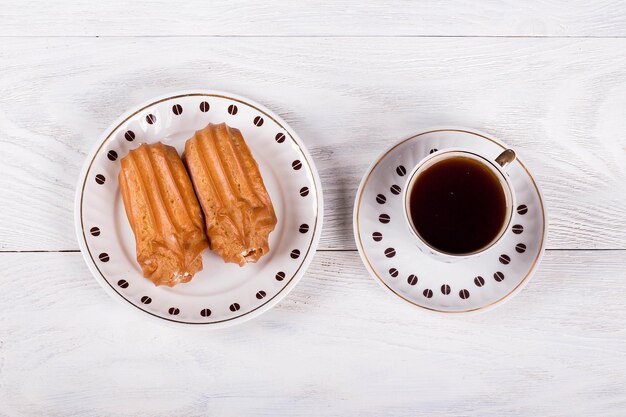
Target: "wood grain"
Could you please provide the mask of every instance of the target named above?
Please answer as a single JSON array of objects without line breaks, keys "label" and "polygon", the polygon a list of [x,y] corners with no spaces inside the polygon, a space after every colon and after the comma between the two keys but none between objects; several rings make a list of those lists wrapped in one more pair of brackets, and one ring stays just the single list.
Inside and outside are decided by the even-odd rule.
[{"label": "wood grain", "polygon": [[73,228],[73,191],[86,154],[102,131],[125,110],[153,96],[188,88],[215,88],[242,94],[263,103],[286,119],[309,146],[321,174],[325,195],[325,227],[320,248],[331,249],[354,249],[351,216],[356,189],[369,164],[392,143],[433,125],[458,125],[485,130],[513,146],[533,172],[544,192],[549,212],[548,248],[626,249],[626,117],[626,56],[617,52],[626,49],[626,39],[616,39],[334,38],[135,38],[131,39],[107,38],[6,38],[0,45],[0,148],[0,250],[50,250],[77,249]]},{"label": "wood grain", "polygon": [[22,2],[0,1],[0,36],[196,36],[200,35],[221,36],[227,35],[300,36],[377,36],[381,35],[404,36],[626,36],[626,12],[620,0],[579,1],[553,0],[504,1],[490,0],[471,2],[459,0],[431,0],[415,2],[399,0],[389,0],[382,2],[349,0],[336,2],[295,2],[287,0],[267,0],[259,3],[244,0],[226,1],[187,0],[183,3],[161,0],[146,2],[111,1],[97,2],[82,0],[61,3],[33,0],[25,8]]},{"label": "wood grain", "polygon": [[626,251],[549,251],[538,274],[518,296],[490,313],[455,317],[430,313],[412,307],[387,294],[367,275],[356,252],[319,252],[309,272],[286,299],[261,317],[237,327],[220,331],[161,326],[129,311],[131,307],[109,298],[88,272],[79,253],[0,254],[0,306],[0,415],[94,416],[180,416],[221,415],[254,416],[338,415],[379,416],[491,416],[514,415],[622,416],[626,405],[626,332],[623,325],[626,320]]}]

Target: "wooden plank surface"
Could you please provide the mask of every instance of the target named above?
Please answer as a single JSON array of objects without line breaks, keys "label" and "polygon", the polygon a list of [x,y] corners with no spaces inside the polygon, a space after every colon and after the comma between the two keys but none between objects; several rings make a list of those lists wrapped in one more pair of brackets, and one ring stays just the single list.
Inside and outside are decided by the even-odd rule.
[{"label": "wooden plank surface", "polygon": [[189,416],[212,415],[255,416],[335,415],[382,416],[491,416],[514,415],[622,416],[626,405],[626,332],[623,325],[626,320],[626,251],[549,251],[539,272],[523,292],[503,306],[486,314],[455,316],[432,314],[407,305],[384,292],[367,274],[356,252],[318,252],[312,267],[294,291],[275,308],[255,320],[234,328],[215,332],[158,325],[130,312],[130,307],[109,298],[90,275],[79,253],[0,254],[0,306],[0,415],[93,416]]},{"label": "wooden plank surface", "polygon": [[309,146],[321,174],[325,195],[325,224],[321,249],[354,249],[351,219],[354,196],[360,179],[376,156],[396,141],[433,125],[457,125],[485,130],[513,146],[532,171],[546,196],[549,218],[548,248],[626,249],[626,117],[626,54],[626,39],[412,38],[54,38],[5,38],[0,45],[0,171],[0,248],[4,250],[56,250],[77,249],[73,228],[73,198],[76,181],[86,154],[106,127],[125,110],[153,96],[188,88],[220,88],[258,100],[285,118]]},{"label": "wooden plank surface", "polygon": [[369,1],[352,0],[335,2],[272,0],[253,2],[244,0],[226,1],[189,0],[182,3],[162,0],[147,2],[130,2],[117,0],[102,2],[84,0],[57,2],[38,0],[29,1],[26,7],[23,2],[3,0],[0,4],[0,36],[196,36],[200,35],[329,36],[577,36],[626,36],[626,13],[621,0],[576,1],[556,0],[501,1],[489,0],[470,2],[459,0],[431,0],[415,2],[401,0]]}]

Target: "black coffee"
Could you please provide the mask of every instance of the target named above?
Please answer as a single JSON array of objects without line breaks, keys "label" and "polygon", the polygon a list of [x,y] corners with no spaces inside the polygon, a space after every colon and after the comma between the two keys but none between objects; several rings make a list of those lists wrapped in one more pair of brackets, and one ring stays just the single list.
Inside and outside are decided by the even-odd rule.
[{"label": "black coffee", "polygon": [[427,168],[417,177],[409,194],[409,213],[419,235],[431,246],[443,252],[454,254],[465,254],[477,251],[488,245],[497,237],[507,217],[506,197],[500,180],[496,174],[480,162],[467,157],[457,156],[442,160]]}]

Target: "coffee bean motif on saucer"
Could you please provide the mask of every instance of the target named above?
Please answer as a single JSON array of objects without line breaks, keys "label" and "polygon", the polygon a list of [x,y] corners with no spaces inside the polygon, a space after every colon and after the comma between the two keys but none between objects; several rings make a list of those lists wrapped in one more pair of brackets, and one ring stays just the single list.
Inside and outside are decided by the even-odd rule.
[{"label": "coffee bean motif on saucer", "polygon": [[418,281],[417,275],[411,274],[407,279],[408,284],[412,286],[416,285]]},{"label": "coffee bean motif on saucer", "polygon": [[236,105],[232,105],[231,103],[228,108],[228,113],[231,115],[236,115],[238,111],[238,109]]},{"label": "coffee bean motif on saucer", "polygon": [[97,174],[95,177],[95,179],[96,183],[100,185],[104,184],[106,180],[105,176],[101,174]]},{"label": "coffee bean motif on saucer", "polygon": [[302,224],[301,226],[300,224],[299,231],[300,233],[304,234],[308,232],[309,228],[308,224]]},{"label": "coffee bean motif on saucer", "polygon": [[201,102],[199,107],[200,107],[201,112],[205,113],[209,111],[210,107],[209,103],[205,101]]},{"label": "coffee bean motif on saucer", "polygon": [[517,207],[517,213],[521,215],[525,215],[528,211],[528,209],[526,205],[522,204]]},{"label": "coffee bean motif on saucer", "polygon": [[506,265],[510,263],[511,259],[508,255],[504,254],[501,254],[499,258],[500,263]]},{"label": "coffee bean motif on saucer", "polygon": [[235,312],[239,310],[240,310],[240,305],[237,303],[232,303],[229,308],[231,312]]},{"label": "coffee bean motif on saucer", "polygon": [[299,258],[300,254],[300,251],[297,249],[293,249],[295,250],[292,250],[290,255],[292,259],[296,259]]},{"label": "coffee bean motif on saucer", "polygon": [[485,283],[485,281],[483,277],[482,276],[478,276],[474,278],[474,284],[478,287],[482,287]]},{"label": "coffee bean motif on saucer", "polygon": [[143,296],[140,301],[141,301],[141,303],[146,305],[151,303],[152,301],[152,299],[151,298],[147,296]]},{"label": "coffee bean motif on saucer", "polygon": [[168,313],[171,315],[178,315],[180,313],[180,309],[175,307],[171,307],[170,309],[169,307]]},{"label": "coffee bean motif on saucer", "polygon": [[393,184],[390,188],[391,193],[395,195],[399,195],[401,192],[401,187],[397,185]]},{"label": "coffee bean motif on saucer", "polygon": [[211,314],[212,313],[210,309],[206,308],[201,310],[200,315],[203,317],[209,317]]},{"label": "coffee bean motif on saucer", "polygon": [[275,279],[278,281],[283,281],[286,275],[284,272],[280,271],[275,275]]},{"label": "coffee bean motif on saucer", "polygon": [[155,123],[156,123],[157,119],[155,115],[153,114],[148,114],[146,117],[146,122],[151,125]]},{"label": "coffee bean motif on saucer", "polygon": [[395,268],[391,268],[389,269],[389,273],[393,278],[397,277],[399,273],[397,269]]},{"label": "coffee bean motif on saucer", "polygon": [[521,234],[523,231],[524,230],[522,225],[517,224],[512,227],[512,229],[513,233],[517,234]]},{"label": "coffee bean motif on saucer", "polygon": [[262,299],[266,296],[266,292],[262,290],[256,293],[256,298],[258,299]]},{"label": "coffee bean motif on saucer", "polygon": [[447,295],[449,295],[451,291],[451,287],[449,285],[445,284],[441,286],[441,290],[442,294]]},{"label": "coffee bean motif on saucer", "polygon": [[381,214],[379,217],[379,221],[384,224],[386,224],[390,222],[390,216],[387,214]]},{"label": "coffee bean motif on saucer", "polygon": [[97,227],[92,227],[90,230],[90,234],[95,237],[99,236],[100,234],[101,233],[99,228]]},{"label": "coffee bean motif on saucer", "polygon": [[396,169],[396,173],[400,176],[402,176],[406,175],[407,171],[405,167],[403,165],[399,165]]},{"label": "coffee bean motif on saucer", "polygon": [[117,284],[118,286],[124,289],[129,287],[129,283],[126,280],[122,279],[117,282]]},{"label": "coffee bean motif on saucer", "polygon": [[431,298],[433,295],[433,291],[430,289],[425,289],[423,292],[424,297],[429,298]]},{"label": "coffee bean motif on saucer", "polygon": [[379,194],[376,196],[376,200],[378,204],[385,204],[386,200],[386,198],[383,194]]},{"label": "coffee bean motif on saucer", "polygon": [[302,168],[302,164],[301,161],[297,160],[296,160],[292,162],[292,167],[294,170],[298,170]]},{"label": "coffee bean motif on saucer", "polygon": [[379,242],[382,241],[383,237],[382,233],[378,232],[374,232],[372,235],[372,237],[375,242]]},{"label": "coffee bean motif on saucer", "polygon": [[275,141],[278,143],[283,143],[285,140],[285,135],[282,133],[277,133],[275,137]]},{"label": "coffee bean motif on saucer", "polygon": [[262,126],[264,122],[264,119],[261,117],[260,116],[256,116],[253,121],[254,125],[258,127]]},{"label": "coffee bean motif on saucer", "polygon": [[393,258],[396,254],[396,252],[394,248],[389,248],[385,249],[384,253],[387,258]]},{"label": "coffee bean motif on saucer", "polygon": [[468,290],[466,289],[462,289],[459,293],[459,295],[461,299],[465,299],[469,298],[470,294]]},{"label": "coffee bean motif on saucer", "polygon": [[183,110],[182,106],[179,104],[175,104],[172,108],[172,112],[176,115],[178,115],[182,114]]},{"label": "coffee bean motif on saucer", "polygon": [[309,191],[308,187],[302,187],[299,192],[302,197],[306,197],[309,193]]},{"label": "coffee bean motif on saucer", "polygon": [[432,149],[430,149],[429,154],[432,154],[438,151],[438,149],[434,148]]},{"label": "coffee bean motif on saucer", "polygon": [[520,243],[516,245],[516,251],[521,254],[522,252],[523,254],[526,250],[526,245],[522,243]]},{"label": "coffee bean motif on saucer", "polygon": [[133,131],[129,130],[127,131],[126,131],[124,136],[127,141],[131,142],[135,139],[135,135]]},{"label": "coffee bean motif on saucer", "polygon": [[495,273],[494,272],[494,277],[495,281],[499,282],[503,281],[505,277],[503,273],[499,271]]},{"label": "coffee bean motif on saucer", "polygon": [[99,256],[100,261],[103,262],[108,262],[110,259],[109,255],[106,253],[100,253]]}]

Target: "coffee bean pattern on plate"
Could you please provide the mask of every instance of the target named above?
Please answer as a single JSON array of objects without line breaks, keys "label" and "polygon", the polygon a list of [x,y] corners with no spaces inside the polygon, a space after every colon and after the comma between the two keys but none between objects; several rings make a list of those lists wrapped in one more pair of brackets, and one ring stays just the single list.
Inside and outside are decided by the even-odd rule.
[{"label": "coffee bean pattern on plate", "polygon": [[238,111],[238,107],[235,105],[230,104],[228,108],[228,113],[231,115],[236,115]]},{"label": "coffee bean pattern on plate", "polygon": [[295,170],[300,170],[302,168],[302,164],[300,160],[294,160],[292,164],[292,168]]},{"label": "coffee bean pattern on plate", "polygon": [[499,271],[495,273],[494,272],[494,277],[495,281],[499,282],[503,281],[505,277],[503,273]]},{"label": "coffee bean pattern on plate", "polygon": [[275,137],[275,141],[278,143],[283,143],[285,140],[285,135],[282,133],[277,133]]},{"label": "coffee bean pattern on plate", "polygon": [[235,312],[241,309],[240,304],[236,303],[232,303],[229,308],[231,312]]},{"label": "coffee bean pattern on plate", "polygon": [[445,295],[449,295],[451,291],[451,287],[449,285],[445,284],[441,286],[441,293]]},{"label": "coffee bean pattern on plate", "polygon": [[379,216],[379,221],[384,224],[386,224],[390,222],[390,216],[387,214],[384,213]]},{"label": "coffee bean pattern on plate", "polygon": [[406,175],[407,171],[405,167],[403,165],[399,165],[396,169],[396,173],[400,176],[402,176]]},{"label": "coffee bean pattern on plate", "polygon": [[264,119],[261,117],[260,116],[256,116],[253,121],[254,125],[258,127],[262,126],[264,122]]},{"label": "coffee bean pattern on plate", "polygon": [[100,253],[99,256],[100,261],[104,262],[108,262],[110,259],[109,255],[106,253]]},{"label": "coffee bean pattern on plate", "polygon": [[470,294],[468,290],[466,289],[462,289],[459,293],[459,295],[461,299],[465,299],[469,298]]},{"label": "coffee bean pattern on plate", "polygon": [[391,193],[395,195],[399,195],[401,192],[401,187],[397,185],[393,184],[390,188]]},{"label": "coffee bean pattern on plate", "polygon": [[296,259],[299,258],[300,254],[300,250],[296,249],[293,249],[290,255],[292,259]]},{"label": "coffee bean pattern on plate", "polygon": [[256,298],[258,299],[262,299],[266,296],[266,292],[262,290],[256,293]]},{"label": "coffee bean pattern on plate", "polygon": [[393,258],[396,254],[396,252],[394,248],[389,248],[385,249],[384,253],[387,258]]},{"label": "coffee bean pattern on plate", "polygon": [[393,278],[397,277],[399,273],[397,269],[395,268],[391,268],[389,269],[389,273]]},{"label": "coffee bean pattern on plate", "polygon": [[275,279],[278,281],[283,281],[286,275],[284,272],[280,271],[275,275]]},{"label": "coffee bean pattern on plate", "polygon": [[90,230],[91,235],[96,237],[100,235],[100,229],[97,227],[92,227]]},{"label": "coffee bean pattern on plate", "polygon": [[104,184],[106,180],[105,176],[101,174],[97,174],[95,177],[95,179],[96,183],[100,185]]},{"label": "coffee bean pattern on plate", "polygon": [[308,224],[301,224],[299,228],[299,232],[303,234],[307,233],[309,231],[309,227]]},{"label": "coffee bean pattern on plate", "polygon": [[117,282],[117,284],[118,286],[124,289],[129,287],[129,283],[126,280],[122,279]]},{"label": "coffee bean pattern on plate", "polygon": [[481,287],[484,286],[485,282],[484,278],[481,276],[476,276],[474,279],[474,283],[477,287]]},{"label": "coffee bean pattern on plate", "polygon": [[206,308],[205,308],[201,310],[200,315],[203,317],[207,317],[211,316],[212,313],[210,309]]},{"label": "coffee bean pattern on plate", "polygon": [[210,110],[210,106],[208,102],[204,101],[202,102],[201,102],[199,107],[200,107],[201,112],[205,113],[209,111]]},{"label": "coffee bean pattern on plate", "polygon": [[140,302],[141,300],[141,303],[146,305],[151,303],[152,301],[152,299],[148,296],[142,296]]},{"label": "coffee bean pattern on plate", "polygon": [[378,232],[374,232],[372,235],[372,237],[375,242],[379,242],[382,241],[383,237],[382,233]]},{"label": "coffee bean pattern on plate", "polygon": [[124,136],[127,141],[131,142],[135,139],[135,135],[133,131],[129,130],[127,131],[126,131]]},{"label": "coffee bean pattern on plate", "polygon": [[172,112],[176,115],[180,115],[183,113],[183,109],[181,105],[179,104],[175,104],[172,108]]},{"label": "coffee bean pattern on plate", "polygon": [[153,114],[148,114],[146,117],[146,122],[151,125],[155,124],[157,120],[156,116]]},{"label": "coffee bean pattern on plate", "polygon": [[522,243],[520,243],[516,245],[516,251],[519,253],[524,253],[526,250],[526,245]]},{"label": "coffee bean pattern on plate", "polygon": [[377,203],[382,204],[384,204],[386,201],[386,197],[382,194],[378,194],[376,197],[376,199]]},{"label": "coffee bean pattern on plate", "polygon": [[174,315],[174,316],[179,314],[180,313],[180,309],[175,307],[170,307],[172,308],[169,308],[168,312],[170,315]]},{"label": "coffee bean pattern on plate", "polygon": [[509,264],[511,260],[511,259],[508,255],[504,254],[501,254],[499,258],[499,262],[505,265]]},{"label": "coffee bean pattern on plate", "polygon": [[522,225],[517,224],[512,227],[512,229],[513,233],[517,234],[521,234],[522,233],[524,229]]},{"label": "coffee bean pattern on plate", "polygon": [[107,154],[108,159],[112,161],[115,161],[118,157],[117,152],[113,150],[110,150]]},{"label": "coffee bean pattern on plate", "polygon": [[407,281],[409,285],[413,286],[417,284],[418,280],[417,276],[413,274],[412,274],[408,276]]},{"label": "coffee bean pattern on plate", "polygon": [[306,197],[309,193],[309,191],[308,187],[302,187],[299,192],[302,197]]},{"label": "coffee bean pattern on plate", "polygon": [[432,298],[433,294],[433,291],[430,289],[425,289],[423,292],[424,297],[428,298]]},{"label": "coffee bean pattern on plate", "polygon": [[517,207],[517,213],[521,215],[525,215],[528,211],[528,207],[526,205],[522,204]]}]

